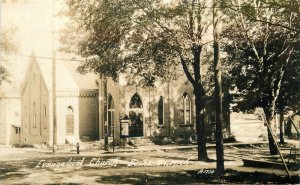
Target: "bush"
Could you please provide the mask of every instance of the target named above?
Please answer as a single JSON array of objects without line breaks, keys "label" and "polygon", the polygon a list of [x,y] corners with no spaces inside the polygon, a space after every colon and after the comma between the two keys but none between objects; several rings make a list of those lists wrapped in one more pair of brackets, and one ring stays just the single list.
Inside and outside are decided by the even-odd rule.
[{"label": "bush", "polygon": [[192,144],[191,137],[185,136],[179,136],[175,139],[175,143],[178,144]]},{"label": "bush", "polygon": [[35,147],[31,144],[14,144],[13,147],[18,148],[33,148]]},{"label": "bush", "polygon": [[156,136],[152,138],[152,142],[157,145],[163,145],[174,144],[174,141],[170,138],[162,136]]},{"label": "bush", "polygon": [[235,136],[231,135],[226,138],[224,138],[224,143],[227,143],[236,142],[236,140]]}]

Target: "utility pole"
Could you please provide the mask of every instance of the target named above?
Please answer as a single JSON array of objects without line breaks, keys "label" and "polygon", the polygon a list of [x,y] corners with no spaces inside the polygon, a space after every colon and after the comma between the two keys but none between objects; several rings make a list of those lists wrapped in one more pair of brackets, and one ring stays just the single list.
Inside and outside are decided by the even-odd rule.
[{"label": "utility pole", "polygon": [[[52,57],[52,106],[53,130],[53,153],[56,153],[57,147],[57,126],[56,109],[56,58],[55,45],[54,38],[55,30],[55,24],[53,16],[52,19]],[[55,3],[56,2],[52,1],[52,14],[54,17],[54,13]]]},{"label": "utility pole", "polygon": [[57,148],[57,143],[56,139],[57,133],[56,135],[57,131],[56,114],[56,58],[55,52],[53,49],[52,58],[52,98],[53,120],[53,153],[55,153]]}]

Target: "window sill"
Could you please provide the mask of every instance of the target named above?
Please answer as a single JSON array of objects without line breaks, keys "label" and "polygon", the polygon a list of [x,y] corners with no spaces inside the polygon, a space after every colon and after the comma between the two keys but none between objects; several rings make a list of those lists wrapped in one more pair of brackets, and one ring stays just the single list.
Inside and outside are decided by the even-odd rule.
[{"label": "window sill", "polygon": [[157,125],[157,128],[168,128],[166,126],[162,125]]},{"label": "window sill", "polygon": [[180,127],[192,127],[194,125],[192,124],[180,124]]}]

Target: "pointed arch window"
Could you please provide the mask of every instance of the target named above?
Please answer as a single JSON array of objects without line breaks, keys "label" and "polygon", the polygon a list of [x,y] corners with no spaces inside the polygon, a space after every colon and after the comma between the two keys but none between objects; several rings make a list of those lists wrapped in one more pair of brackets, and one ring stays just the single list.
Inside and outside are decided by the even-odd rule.
[{"label": "pointed arch window", "polygon": [[142,102],[141,99],[137,93],[135,94],[134,94],[130,101],[130,106],[129,104],[130,109],[138,109],[143,108]]},{"label": "pointed arch window", "polygon": [[24,127],[27,128],[27,107],[25,104],[24,113]]},{"label": "pointed arch window", "polygon": [[36,80],[36,73],[33,73],[32,79],[33,77],[33,82],[37,81]]},{"label": "pointed arch window", "polygon": [[181,113],[182,119],[183,124],[191,124],[191,100],[190,96],[186,93],[184,93],[182,97],[181,109]]},{"label": "pointed arch window", "polygon": [[36,128],[37,127],[36,122],[36,104],[34,101],[33,108],[33,127]]},{"label": "pointed arch window", "polygon": [[74,133],[74,115],[73,108],[70,106],[67,107],[66,118],[66,134],[69,135],[73,135]]},{"label": "pointed arch window", "polygon": [[113,98],[109,93],[108,100],[108,109],[114,109],[114,102]]},{"label": "pointed arch window", "polygon": [[158,103],[158,125],[162,126],[163,124],[164,126],[164,100],[162,96],[160,96]]},{"label": "pointed arch window", "polygon": [[43,126],[45,130],[47,127],[47,109],[45,104],[44,103],[43,116]]}]

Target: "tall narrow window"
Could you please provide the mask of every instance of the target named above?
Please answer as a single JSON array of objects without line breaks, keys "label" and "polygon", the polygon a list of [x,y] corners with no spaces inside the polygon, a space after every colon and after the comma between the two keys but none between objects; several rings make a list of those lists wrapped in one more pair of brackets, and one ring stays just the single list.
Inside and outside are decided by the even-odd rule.
[{"label": "tall narrow window", "polygon": [[191,101],[189,96],[187,94],[185,97],[185,124],[191,124]]},{"label": "tall narrow window", "polygon": [[180,108],[180,113],[181,111],[180,115],[182,119],[182,123],[185,124],[191,124],[191,100],[188,94],[186,93],[184,93],[182,97],[182,102]]},{"label": "tall narrow window", "polygon": [[37,74],[33,73],[33,82],[37,81],[36,80],[36,75]]},{"label": "tall narrow window", "polygon": [[33,127],[36,128],[37,127],[36,124],[36,105],[34,101],[33,108]]},{"label": "tall narrow window", "polygon": [[73,110],[71,106],[70,105],[67,109],[66,118],[66,135],[73,135],[74,133],[74,115]]},{"label": "tall narrow window", "polygon": [[46,129],[47,127],[47,112],[46,105],[44,105],[43,116],[43,128]]},{"label": "tall narrow window", "polygon": [[27,108],[25,104],[24,113],[24,117],[23,121],[24,123],[24,127],[27,128]]},{"label": "tall narrow window", "polygon": [[162,96],[160,96],[158,103],[158,125],[163,125],[164,123],[164,100]]},{"label": "tall narrow window", "polygon": [[108,129],[107,127],[108,136],[112,136],[112,131],[113,133],[112,126],[114,126],[114,102],[113,98],[109,93],[108,100],[108,121],[107,119],[108,123],[107,122]]}]

